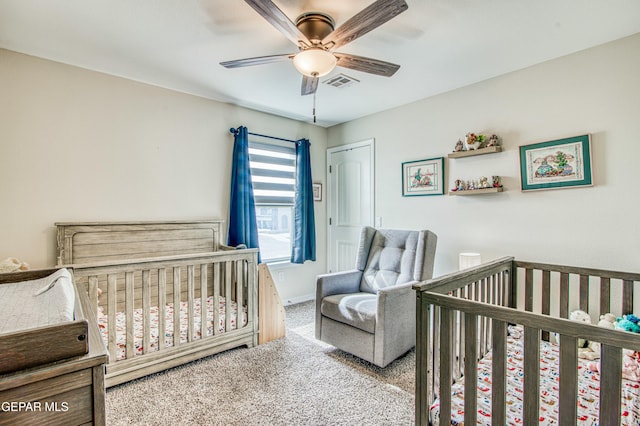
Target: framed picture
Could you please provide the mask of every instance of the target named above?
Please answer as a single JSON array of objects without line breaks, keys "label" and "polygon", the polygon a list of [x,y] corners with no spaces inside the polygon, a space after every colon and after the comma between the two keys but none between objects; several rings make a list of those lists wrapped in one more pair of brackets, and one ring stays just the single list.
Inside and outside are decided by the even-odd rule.
[{"label": "framed picture", "polygon": [[444,194],[444,157],[439,157],[402,163],[402,196],[440,195]]},{"label": "framed picture", "polygon": [[521,146],[520,147],[520,163],[521,187],[522,191],[564,188],[593,185],[592,175],[590,134]]},{"label": "framed picture", "polygon": [[322,201],[322,184],[320,183],[314,183],[312,184],[313,188],[313,197],[314,201]]}]

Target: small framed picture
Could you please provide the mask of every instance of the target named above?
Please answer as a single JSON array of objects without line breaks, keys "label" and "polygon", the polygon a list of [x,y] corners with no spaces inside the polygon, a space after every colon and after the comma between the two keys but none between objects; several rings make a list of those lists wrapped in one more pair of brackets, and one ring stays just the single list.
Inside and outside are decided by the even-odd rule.
[{"label": "small framed picture", "polygon": [[313,197],[314,201],[322,201],[322,184],[320,183],[313,183]]},{"label": "small framed picture", "polygon": [[440,195],[444,194],[444,157],[406,162],[402,163],[402,196],[408,196]]},{"label": "small framed picture", "polygon": [[591,149],[590,134],[520,146],[520,164],[521,186],[522,191],[566,188],[593,185],[591,159]]}]

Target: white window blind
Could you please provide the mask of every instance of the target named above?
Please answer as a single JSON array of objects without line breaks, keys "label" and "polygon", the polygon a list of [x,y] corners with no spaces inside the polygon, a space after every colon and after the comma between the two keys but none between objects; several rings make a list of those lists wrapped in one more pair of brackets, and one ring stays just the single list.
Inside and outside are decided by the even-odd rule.
[{"label": "white window blind", "polygon": [[249,155],[256,210],[256,216],[259,242],[262,260],[266,262],[286,261],[291,258],[292,223],[295,192],[295,172],[296,168],[295,155],[295,147],[293,143],[283,142],[267,143],[263,142],[249,141]]},{"label": "white window blind", "polygon": [[249,150],[250,164],[255,201],[256,205],[293,205],[295,194],[295,146],[291,143],[284,145],[249,141]]}]

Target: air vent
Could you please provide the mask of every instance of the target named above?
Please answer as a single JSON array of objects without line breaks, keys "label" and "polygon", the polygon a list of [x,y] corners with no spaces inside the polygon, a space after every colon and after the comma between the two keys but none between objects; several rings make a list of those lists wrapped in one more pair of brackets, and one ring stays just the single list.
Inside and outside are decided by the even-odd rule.
[{"label": "air vent", "polygon": [[344,74],[339,74],[324,81],[323,83],[337,88],[345,88],[354,84],[355,83],[359,83],[359,80]]}]

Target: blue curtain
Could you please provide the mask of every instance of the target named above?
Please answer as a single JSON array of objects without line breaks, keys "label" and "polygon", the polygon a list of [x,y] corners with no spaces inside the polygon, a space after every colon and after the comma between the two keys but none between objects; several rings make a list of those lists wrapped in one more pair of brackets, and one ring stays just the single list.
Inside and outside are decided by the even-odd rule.
[{"label": "blue curtain", "polygon": [[303,263],[307,260],[316,261],[315,226],[313,192],[310,158],[310,142],[306,138],[296,141],[296,189],[294,207],[294,230],[291,263]]},{"label": "blue curtain", "polygon": [[[243,244],[250,248],[259,248],[259,244],[253,188],[252,184],[248,148],[248,131],[246,127],[240,126],[234,134],[234,148],[233,153],[231,182],[228,245],[233,247]],[[260,262],[260,255],[258,252],[258,262]]]}]

